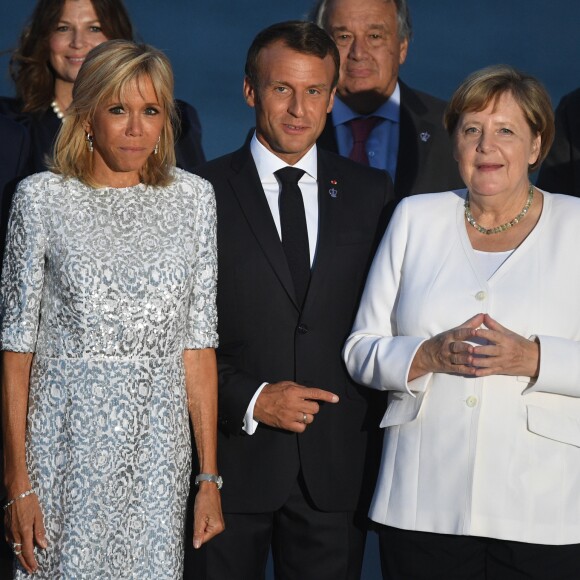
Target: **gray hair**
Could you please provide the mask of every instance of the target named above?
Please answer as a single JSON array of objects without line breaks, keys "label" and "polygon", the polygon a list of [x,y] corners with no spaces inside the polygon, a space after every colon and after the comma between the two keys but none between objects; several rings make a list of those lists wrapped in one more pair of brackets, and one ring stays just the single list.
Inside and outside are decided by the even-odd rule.
[{"label": "gray hair", "polygon": [[[412,36],[412,24],[407,0],[385,0],[385,2],[394,2],[396,7],[397,13],[398,35],[400,41],[406,40],[411,40]],[[310,19],[327,31],[327,23],[326,14],[329,6],[333,0],[318,0],[310,15]]]}]

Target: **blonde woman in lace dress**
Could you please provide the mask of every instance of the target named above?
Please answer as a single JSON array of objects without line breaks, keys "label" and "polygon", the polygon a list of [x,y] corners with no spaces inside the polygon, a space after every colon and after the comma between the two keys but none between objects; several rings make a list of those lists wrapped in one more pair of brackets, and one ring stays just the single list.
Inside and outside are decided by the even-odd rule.
[{"label": "blonde woman in lace dress", "polygon": [[[17,558],[15,578],[69,578],[176,579],[182,576],[184,522],[191,467],[190,417],[202,472],[216,476],[216,281],[215,202],[210,183],[174,167],[172,74],[168,59],[155,49],[120,39],[103,43],[92,51],[77,76],[72,103],[56,145],[53,171],[37,174],[20,183],[13,205],[1,288],[1,345],[3,352],[3,426],[8,504],[5,510],[7,535]],[[213,478],[202,482],[195,502],[194,545],[199,546],[223,529],[219,492]]]}]

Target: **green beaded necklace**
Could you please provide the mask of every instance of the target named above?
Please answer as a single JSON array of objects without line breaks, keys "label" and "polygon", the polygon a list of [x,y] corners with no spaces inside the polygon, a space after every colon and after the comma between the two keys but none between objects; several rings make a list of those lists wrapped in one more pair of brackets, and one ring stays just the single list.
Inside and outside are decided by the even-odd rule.
[{"label": "green beaded necklace", "polygon": [[464,205],[465,211],[465,216],[468,222],[478,231],[483,234],[487,235],[499,233],[506,231],[521,221],[526,215],[533,201],[534,191],[533,185],[530,182],[527,200],[521,212],[514,218],[510,221],[499,226],[491,228],[485,228],[477,223],[472,214],[470,209],[469,194],[468,191]]}]

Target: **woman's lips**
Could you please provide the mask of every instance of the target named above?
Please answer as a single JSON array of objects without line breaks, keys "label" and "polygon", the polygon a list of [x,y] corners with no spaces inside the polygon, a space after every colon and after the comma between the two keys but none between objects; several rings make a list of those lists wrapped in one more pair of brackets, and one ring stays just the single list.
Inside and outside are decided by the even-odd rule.
[{"label": "woman's lips", "polygon": [[483,171],[494,171],[499,169],[503,167],[503,165],[501,164],[480,164],[478,165],[477,166],[478,170]]}]

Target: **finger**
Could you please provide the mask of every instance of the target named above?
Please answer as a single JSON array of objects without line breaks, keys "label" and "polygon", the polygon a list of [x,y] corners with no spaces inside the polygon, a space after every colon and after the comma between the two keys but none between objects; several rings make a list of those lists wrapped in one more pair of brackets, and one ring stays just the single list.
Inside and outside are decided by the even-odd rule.
[{"label": "finger", "polygon": [[472,352],[473,346],[467,342],[459,341],[454,341],[449,344],[449,350],[453,353],[463,353]]},{"label": "finger", "polygon": [[483,323],[487,328],[501,332],[505,332],[504,333],[508,331],[508,329],[503,326],[488,314],[485,314]]},{"label": "finger", "polygon": [[454,373],[461,373],[461,370],[457,367],[471,367],[473,356],[468,353],[464,353],[460,354],[451,354],[449,361],[451,365],[450,371]]},{"label": "finger", "polygon": [[221,517],[210,516],[208,517],[204,535],[203,542],[206,543],[214,537],[225,530],[225,526]]},{"label": "finger", "polygon": [[335,394],[331,392],[316,388],[305,388],[303,390],[302,397],[305,399],[318,400],[331,403],[336,403],[339,401],[339,397]]},{"label": "finger", "polygon": [[300,412],[297,421],[298,423],[302,423],[303,425],[307,425],[313,422],[314,418],[314,416],[315,415],[302,412],[301,414]]},{"label": "finger", "polygon": [[458,375],[475,376],[477,369],[469,364],[458,364],[453,366],[444,372],[448,372],[451,374]]},{"label": "finger", "polygon": [[203,545],[205,537],[205,533],[207,525],[209,518],[206,513],[198,515],[197,512],[194,516],[194,524],[193,545],[195,549],[199,549]]},{"label": "finger", "polygon": [[493,330],[484,328],[480,328],[475,330],[475,335],[486,340],[491,343],[498,344],[501,340],[505,338],[507,334],[503,331]]},{"label": "finger", "polygon": [[202,545],[218,534],[222,532],[225,528],[224,522],[220,515],[213,515],[208,513],[199,518],[195,515],[193,545],[195,549],[199,549]]},{"label": "finger", "polygon": [[320,405],[316,401],[308,400],[303,400],[299,410],[304,413],[313,415],[318,413],[320,409]]},{"label": "finger", "polygon": [[483,324],[485,316],[483,313],[478,313],[458,326],[458,328],[469,328],[473,329],[477,328]]},{"label": "finger", "polygon": [[38,516],[37,520],[35,521],[34,532],[34,539],[36,544],[42,549],[46,549],[48,544],[47,545],[45,530],[43,523],[43,519],[42,516]]},{"label": "finger", "polygon": [[473,353],[476,361],[487,359],[489,360],[490,357],[499,357],[502,353],[502,348],[495,344],[478,346],[473,348]]},{"label": "finger", "polygon": [[474,366],[474,371],[475,371],[474,375],[477,377],[483,377],[501,374],[500,370],[496,367],[479,367],[475,368]]},{"label": "finger", "polygon": [[21,540],[22,543],[21,554],[17,556],[18,559],[24,568],[30,573],[34,573],[37,568],[37,564],[36,559],[34,553],[33,542],[33,538],[31,533]]},{"label": "finger", "polygon": [[194,531],[193,544],[194,549],[198,549],[203,545],[204,537],[204,532],[202,531]]}]

